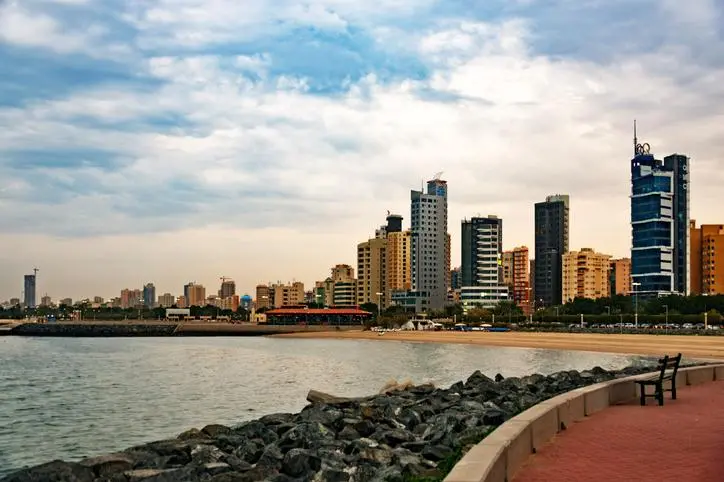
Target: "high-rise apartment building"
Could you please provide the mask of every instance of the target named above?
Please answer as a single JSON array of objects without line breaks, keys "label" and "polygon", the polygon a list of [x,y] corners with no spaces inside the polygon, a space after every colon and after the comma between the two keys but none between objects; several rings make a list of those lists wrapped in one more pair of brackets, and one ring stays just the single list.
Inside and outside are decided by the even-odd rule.
[{"label": "high-rise apartment building", "polygon": [[690,244],[689,227],[689,158],[683,155],[676,154],[665,157],[663,161],[657,159],[650,153],[648,144],[638,144],[634,133],[635,154],[631,162],[631,183],[632,271],[632,286],[639,296],[657,296],[675,293],[686,295],[689,291]]},{"label": "high-rise apartment building", "polygon": [[570,200],[568,195],[555,195],[547,197],[545,202],[535,203],[535,291],[536,301],[545,306],[553,306],[562,304],[562,256],[569,250],[569,220]]},{"label": "high-rise apartment building", "polygon": [[236,286],[234,281],[230,279],[226,278],[222,278],[222,283],[218,292],[218,296],[222,299],[230,298],[236,294],[235,289]]},{"label": "high-rise apartment building", "polygon": [[152,308],[155,306],[156,294],[155,287],[153,283],[149,283],[143,286],[143,303],[145,307]]},{"label": "high-rise apartment building", "polygon": [[36,308],[36,282],[37,278],[35,274],[30,275],[24,275],[24,305],[26,309],[32,309]]},{"label": "high-rise apartment building", "polygon": [[40,305],[44,307],[48,307],[51,306],[52,302],[51,297],[46,294],[42,298],[41,296],[41,301]]},{"label": "high-rise apartment building", "polygon": [[632,292],[631,269],[631,258],[622,258],[620,259],[612,259],[610,265],[610,295],[623,295],[628,296]]},{"label": "high-rise apartment building", "polygon": [[386,287],[387,291],[386,300],[388,304],[392,298],[392,292],[405,292],[411,290],[411,231],[392,231],[387,233],[386,260]]},{"label": "high-rise apartment building", "polygon": [[691,255],[690,267],[691,277],[691,294],[724,295],[724,225],[702,225],[697,229],[695,219],[690,222]]},{"label": "high-rise apartment building", "polygon": [[256,286],[255,307],[258,310],[264,308],[271,308],[273,303],[272,291],[269,285],[261,284]]},{"label": "high-rise apartment building", "polygon": [[285,285],[279,283],[272,285],[273,302],[273,306],[277,308],[304,304],[305,296],[304,283],[296,281]]},{"label": "high-rise apartment building", "polygon": [[450,264],[449,258],[450,246],[447,229],[448,221],[448,183],[437,176],[433,180],[427,181],[427,192],[411,190],[411,293],[416,311],[427,310],[441,310],[447,301],[447,291],[449,286]]},{"label": "high-rise apartment building", "polygon": [[571,251],[563,255],[562,264],[563,283],[562,290],[563,302],[569,302],[576,298],[594,299],[608,297],[610,292],[609,275],[610,262],[611,256],[599,253],[590,248],[583,248],[579,251]]},{"label": "high-rise apartment building", "polygon": [[387,271],[386,260],[386,256],[387,238],[374,238],[358,244],[357,251],[357,294],[356,299],[358,305],[369,303],[380,304],[381,307],[387,307],[386,275]]},{"label": "high-rise apartment building", "polygon": [[338,264],[331,268],[331,277],[325,283],[325,306],[344,306],[348,307],[357,305],[357,281],[354,274],[354,268],[346,264]]},{"label": "high-rise apartment building", "polygon": [[511,296],[510,297],[526,316],[531,313],[531,296],[529,263],[529,249],[525,246],[521,247],[517,247],[510,251],[503,253],[504,258],[508,252],[511,259],[512,268],[511,283],[509,286]]},{"label": "high-rise apartment building", "polygon": [[451,289],[454,290],[459,290],[461,287],[461,273],[460,266],[456,268],[451,270],[451,276],[450,274],[451,282]]},{"label": "high-rise apartment building", "polygon": [[502,253],[503,234],[502,219],[495,216],[475,217],[468,220],[463,220],[461,224],[461,276],[462,280],[461,299],[465,310],[475,306],[488,308],[509,297],[509,291],[503,280]]},{"label": "high-rise apartment building", "polygon": [[186,307],[190,307],[197,306],[202,307],[206,305],[206,290],[204,286],[194,282],[190,282],[184,286],[184,296],[186,303]]},{"label": "high-rise apartment building", "polygon": [[160,307],[167,308],[172,307],[175,303],[176,305],[176,300],[174,296],[173,295],[169,293],[165,293],[165,294],[159,296],[158,299],[158,306]]},{"label": "high-rise apartment building", "polygon": [[125,309],[132,308],[143,303],[143,292],[139,289],[123,289],[120,296],[121,308]]}]

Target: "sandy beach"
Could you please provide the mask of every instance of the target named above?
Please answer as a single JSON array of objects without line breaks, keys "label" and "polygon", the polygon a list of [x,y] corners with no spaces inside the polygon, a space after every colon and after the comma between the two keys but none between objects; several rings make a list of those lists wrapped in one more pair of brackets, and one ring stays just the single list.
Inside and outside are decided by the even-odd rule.
[{"label": "sandy beach", "polygon": [[707,359],[724,359],[724,337],[714,336],[641,335],[561,333],[497,332],[424,332],[420,331],[398,332],[387,332],[383,335],[368,331],[298,333],[273,336],[295,338],[322,338],[363,340],[469,344],[476,345],[587,351],[646,355],[657,355],[682,353],[685,357]]}]

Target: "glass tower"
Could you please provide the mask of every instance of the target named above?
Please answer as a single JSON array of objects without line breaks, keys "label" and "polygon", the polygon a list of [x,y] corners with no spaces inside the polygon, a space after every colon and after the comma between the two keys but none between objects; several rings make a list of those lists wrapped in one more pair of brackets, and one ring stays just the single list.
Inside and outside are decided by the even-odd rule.
[{"label": "glass tower", "polygon": [[631,211],[632,245],[631,264],[633,291],[643,296],[658,296],[676,293],[684,295],[689,293],[689,254],[690,250],[689,223],[689,159],[686,155],[675,154],[668,156],[662,161],[657,159],[650,153],[648,144],[636,144],[635,156],[631,161]]}]

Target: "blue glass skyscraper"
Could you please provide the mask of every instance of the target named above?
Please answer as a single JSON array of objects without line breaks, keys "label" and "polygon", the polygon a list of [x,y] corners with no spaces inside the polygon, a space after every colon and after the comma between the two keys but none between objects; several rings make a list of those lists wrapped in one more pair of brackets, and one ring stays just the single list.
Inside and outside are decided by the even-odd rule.
[{"label": "blue glass skyscraper", "polygon": [[631,162],[632,189],[631,194],[632,258],[632,281],[634,285],[634,291],[643,296],[657,296],[669,294],[689,294],[689,254],[690,250],[689,229],[689,158],[684,155],[675,154],[668,156],[662,161],[657,159],[650,153],[648,144],[638,144],[634,133],[635,154]]}]

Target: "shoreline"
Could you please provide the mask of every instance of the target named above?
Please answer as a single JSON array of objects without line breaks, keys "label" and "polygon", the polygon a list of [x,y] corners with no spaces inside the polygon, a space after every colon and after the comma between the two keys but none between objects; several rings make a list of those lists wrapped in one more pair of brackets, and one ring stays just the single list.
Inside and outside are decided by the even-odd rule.
[{"label": "shoreline", "polygon": [[724,360],[724,341],[720,337],[708,336],[677,335],[617,334],[530,332],[458,332],[453,331],[433,332],[418,331],[400,332],[387,332],[383,335],[369,331],[350,330],[343,332],[331,332],[297,333],[270,335],[275,338],[312,339],[366,340],[423,343],[463,344],[481,346],[595,352],[653,356],[681,353],[685,358]]}]

